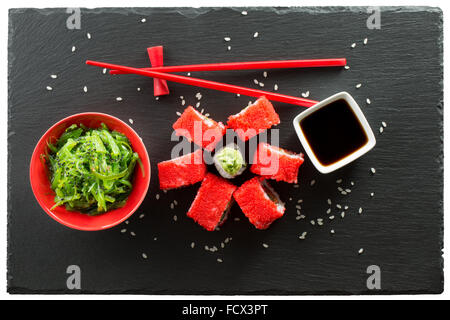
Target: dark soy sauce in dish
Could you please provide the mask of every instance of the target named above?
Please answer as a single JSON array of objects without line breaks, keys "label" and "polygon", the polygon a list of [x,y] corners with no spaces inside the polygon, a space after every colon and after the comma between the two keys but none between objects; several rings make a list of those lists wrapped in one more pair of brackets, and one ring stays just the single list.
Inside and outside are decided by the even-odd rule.
[{"label": "dark soy sauce in dish", "polygon": [[352,109],[344,99],[340,99],[325,106],[302,119],[299,124],[309,145],[316,157],[322,165],[327,166],[339,161],[361,148],[368,142],[368,138],[361,124]]}]

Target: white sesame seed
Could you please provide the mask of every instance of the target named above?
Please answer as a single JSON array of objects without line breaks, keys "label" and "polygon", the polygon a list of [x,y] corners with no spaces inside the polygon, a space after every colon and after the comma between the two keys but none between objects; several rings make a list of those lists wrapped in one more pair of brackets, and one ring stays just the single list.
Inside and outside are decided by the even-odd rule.
[{"label": "white sesame seed", "polygon": [[371,192],[370,195],[372,197],[374,197],[374,192]]},{"label": "white sesame seed", "polygon": [[341,191],[342,196],[343,195],[347,195],[347,192],[345,191]]},{"label": "white sesame seed", "polygon": [[259,82],[259,86],[262,87],[264,87],[264,83],[263,82]]},{"label": "white sesame seed", "polygon": [[372,167],[370,170],[372,174],[375,174],[376,173],[376,169]]},{"label": "white sesame seed", "polygon": [[91,35],[92,34],[88,33],[86,35],[88,39],[91,39]]},{"label": "white sesame seed", "polygon": [[241,14],[245,16],[249,13],[246,11],[242,11]]},{"label": "white sesame seed", "polygon": [[157,239],[157,237],[154,237],[153,240],[156,241]]},{"label": "white sesame seed", "polygon": [[192,247],[190,248],[194,248],[195,247],[195,243],[193,241],[190,246]]},{"label": "white sesame seed", "polygon": [[277,91],[278,90],[278,86],[276,83],[274,86],[274,91]]},{"label": "white sesame seed", "polygon": [[296,220],[300,220],[301,218],[299,214],[298,216],[296,216],[295,220],[296,218]]},{"label": "white sesame seed", "polygon": [[224,40],[227,42],[231,41],[231,37],[224,37]]},{"label": "white sesame seed", "polygon": [[235,217],[234,220],[235,221],[240,221],[240,218],[239,217]]},{"label": "white sesame seed", "polygon": [[356,43],[352,43],[351,46],[351,48],[355,48],[356,47]]},{"label": "white sesame seed", "polygon": [[259,83],[260,82],[256,79],[254,79],[253,81],[257,86]]},{"label": "white sesame seed", "polygon": [[318,218],[317,220],[317,224],[320,226],[323,225],[323,219],[322,218]]},{"label": "white sesame seed", "polygon": [[327,202],[330,206],[332,204],[331,199],[327,199]]},{"label": "white sesame seed", "polygon": [[209,248],[206,244],[204,248],[206,251],[209,251]]},{"label": "white sesame seed", "polygon": [[351,193],[351,189],[347,189],[349,188],[345,189],[346,194],[347,193]]},{"label": "white sesame seed", "polygon": [[200,112],[203,114],[204,110],[203,107]]},{"label": "white sesame seed", "polygon": [[387,123],[383,121],[381,123],[384,128],[388,127],[387,126]]},{"label": "white sesame seed", "polygon": [[368,38],[365,38],[363,41],[363,42],[365,46],[368,42]]},{"label": "white sesame seed", "polygon": [[236,94],[237,97],[240,97],[240,94]]},{"label": "white sesame seed", "polygon": [[358,211],[359,214],[362,214],[363,210],[361,206]]},{"label": "white sesame seed", "polygon": [[352,181],[350,182],[353,187],[354,185],[356,184]]},{"label": "white sesame seed", "polygon": [[174,204],[172,203],[170,203],[170,208],[173,209],[174,209]]},{"label": "white sesame seed", "polygon": [[191,73],[189,72],[188,71],[187,76],[191,76]]},{"label": "white sesame seed", "polygon": [[366,103],[370,105],[371,103],[371,101],[368,97],[366,100]]},{"label": "white sesame seed", "polygon": [[158,200],[160,199],[160,195],[158,194],[157,193],[155,197],[157,201]]},{"label": "white sesame seed", "polygon": [[185,104],[185,100],[182,100],[181,103],[182,106],[186,105]]},{"label": "white sesame seed", "polygon": [[130,232],[131,236],[136,236],[135,232],[132,231]]},{"label": "white sesame seed", "polygon": [[335,232],[334,229],[331,229],[330,232],[332,234],[336,233]]},{"label": "white sesame seed", "polygon": [[[199,108],[201,104],[201,102],[197,102],[195,106],[197,108]],[[202,108],[202,110],[203,110],[203,109]],[[203,113],[203,112],[202,111],[202,113]]]},{"label": "white sesame seed", "polygon": [[133,124],[134,122],[134,120],[130,118],[129,120],[130,124]]},{"label": "white sesame seed", "polygon": [[224,243],[228,243],[230,240],[230,238],[226,238],[224,241]]},{"label": "white sesame seed", "polygon": [[314,179],[310,181],[310,186],[313,186],[316,182]]},{"label": "white sesame seed", "polygon": [[259,34],[258,32],[255,32],[253,36],[253,38],[257,38]]},{"label": "white sesame seed", "polygon": [[221,263],[224,261],[220,258],[217,258],[217,262]]},{"label": "white sesame seed", "polygon": [[311,220],[310,223],[311,225],[315,225],[315,221],[313,220]]},{"label": "white sesame seed", "polygon": [[146,253],[142,253],[142,257],[145,259],[149,258],[148,257]]},{"label": "white sesame seed", "polygon": [[137,87],[137,91],[141,91],[141,88],[139,87]]},{"label": "white sesame seed", "polygon": [[173,219],[176,223],[177,219],[177,215],[174,215],[173,218]]},{"label": "white sesame seed", "polygon": [[158,96],[154,98],[156,99],[154,100],[158,101],[159,100],[159,96]]},{"label": "white sesame seed", "polygon": [[139,219],[141,219],[145,217],[145,214],[140,214],[139,217]]},{"label": "white sesame seed", "polygon": [[72,52],[75,52],[76,48],[75,46],[72,46],[72,50],[71,48]]},{"label": "white sesame seed", "polygon": [[358,254],[362,254],[364,251],[363,247],[362,249],[361,247],[358,251]]},{"label": "white sesame seed", "polygon": [[350,68],[351,67],[347,65],[343,67],[345,68],[343,69],[349,70]]},{"label": "white sesame seed", "polygon": [[294,188],[299,188],[299,185],[298,184],[294,184]]},{"label": "white sesame seed", "polygon": [[211,114],[207,113],[206,112],[205,117],[209,117],[210,115]]},{"label": "white sesame seed", "polygon": [[301,206],[299,205],[294,206],[298,209],[301,209]]},{"label": "white sesame seed", "polygon": [[328,208],[326,212],[326,214],[330,214],[331,212],[331,208]]},{"label": "white sesame seed", "polygon": [[307,232],[306,231],[302,233],[299,237],[299,239],[304,240],[307,234]]},{"label": "white sesame seed", "polygon": [[336,206],[339,210],[340,209],[343,207],[339,204],[336,204]]},{"label": "white sesame seed", "polygon": [[122,97],[116,97],[116,101],[122,101],[123,100]]},{"label": "white sesame seed", "polygon": [[337,190],[341,192],[343,191],[343,188],[339,186],[338,188],[337,186]]},{"label": "white sesame seed", "polygon": [[342,183],[342,179],[337,179],[336,182],[338,184]]},{"label": "white sesame seed", "polygon": [[48,86],[47,85],[46,90],[51,91],[54,89],[50,86]]},{"label": "white sesame seed", "polygon": [[309,91],[304,92],[306,93],[301,93],[302,96],[306,98],[309,97],[310,93]]},{"label": "white sesame seed", "polygon": [[146,22],[146,18],[142,18],[141,21],[141,23],[145,23]]},{"label": "white sesame seed", "polygon": [[224,249],[225,245],[222,241],[220,245],[222,249],[223,247]]},{"label": "white sesame seed", "polygon": [[124,227],[124,229],[120,229],[122,230],[119,232],[124,233],[127,231]]},{"label": "white sesame seed", "polygon": [[177,116],[181,116],[181,114],[178,110],[176,113]]},{"label": "white sesame seed", "polygon": [[267,71],[264,71],[263,73],[263,77],[266,78],[267,78],[267,74],[268,76]]},{"label": "white sesame seed", "polygon": [[304,215],[299,215],[300,220],[301,219],[305,219],[307,217]]},{"label": "white sesame seed", "polygon": [[126,219],[125,224],[127,224],[128,226],[129,222],[128,219],[127,221]]},{"label": "white sesame seed", "polygon": [[268,244],[264,243],[262,244],[264,248],[268,248],[270,246]]},{"label": "white sesame seed", "polygon": [[329,218],[331,220],[332,220],[336,217],[334,215],[330,215]]},{"label": "white sesame seed", "polygon": [[103,68],[103,72],[102,70],[103,74],[106,74],[107,70],[107,68]]},{"label": "white sesame seed", "polygon": [[303,203],[303,199],[300,199],[296,202],[299,203]]},{"label": "white sesame seed", "polygon": [[348,208],[350,207],[346,206],[345,205],[344,210],[348,210]]},{"label": "white sesame seed", "polygon": [[83,89],[84,92],[86,93],[88,90],[87,86],[84,86]]},{"label": "white sesame seed", "polygon": [[380,134],[383,133],[384,130],[383,127],[380,127],[379,130]]},{"label": "white sesame seed", "polygon": [[231,46],[227,46],[227,50],[230,51],[231,50]]},{"label": "white sesame seed", "polygon": [[344,218],[345,216],[345,212],[343,212],[345,211],[341,212],[341,218]]},{"label": "white sesame seed", "polygon": [[362,86],[361,82],[360,84],[359,82],[355,87],[358,89]]},{"label": "white sesame seed", "polygon": [[56,74],[52,74],[50,77],[53,79],[56,79],[57,77],[57,75]]}]

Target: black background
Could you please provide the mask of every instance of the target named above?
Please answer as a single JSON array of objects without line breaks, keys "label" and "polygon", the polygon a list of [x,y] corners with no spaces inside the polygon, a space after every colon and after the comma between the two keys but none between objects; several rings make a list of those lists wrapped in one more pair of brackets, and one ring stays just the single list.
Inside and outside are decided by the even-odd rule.
[{"label": "black background", "polygon": [[[81,30],[67,30],[65,9],[12,9],[9,16],[8,239],[8,291],[14,293],[278,294],[349,294],[438,293],[444,290],[441,255],[443,228],[442,167],[442,12],[435,8],[381,8],[381,30],[370,30],[366,27],[367,9],[355,8],[272,8],[248,9],[248,16],[241,15],[242,8],[81,9]],[[271,183],[286,203],[286,215],[265,231],[255,230],[235,204],[229,219],[218,232],[206,232],[185,216],[199,185],[164,193],[158,190],[156,163],[169,158],[171,149],[177,142],[170,141],[171,125],[177,118],[176,111],[182,111],[179,96],[184,96],[188,104],[196,104],[196,92],[202,92],[201,106],[216,120],[225,122],[229,115],[239,112],[251,98],[169,83],[171,95],[154,100],[152,79],[132,75],[114,77],[102,74],[103,70],[83,64],[90,59],[141,67],[149,65],[146,47],[163,44],[165,65],[255,60],[346,57],[351,70],[335,69],[269,70],[267,80],[262,75],[263,70],[192,74],[199,77],[256,88],[252,79],[263,81],[268,91],[278,84],[279,92],[298,96],[309,89],[311,99],[320,100],[340,91],[349,91],[360,105],[378,138],[375,149],[347,167],[329,175],[320,175],[307,158],[300,170],[300,189],[285,183]],[[35,200],[29,184],[28,168],[32,151],[40,136],[53,124],[65,116],[84,111],[105,112],[125,120],[134,119],[133,127],[143,138],[150,156],[153,174],[148,196],[128,223],[102,232],[80,232],[60,225],[46,215]],[[275,107],[280,116],[280,145],[295,152],[303,151],[290,121],[304,108],[276,103]],[[82,273],[81,290],[69,291],[66,287],[66,267],[79,264]],[[368,265],[378,265],[381,269],[381,290],[371,292],[366,286]],[[347,188],[353,180],[352,194],[343,197],[336,191],[338,177]],[[203,246],[218,246],[226,237],[233,237],[229,245],[215,253],[204,251]],[[298,198],[304,199],[302,213],[308,217],[297,222],[295,205]],[[327,197],[333,200],[334,221],[326,219]],[[349,206],[346,217],[341,219],[335,203]],[[311,226],[309,220],[324,217],[324,226]],[[382,120],[389,124],[382,135],[378,132]],[[168,207],[175,198],[179,203],[173,211]],[[305,241],[297,238],[304,230],[308,233]],[[375,176],[370,174],[371,166],[377,169]],[[232,37],[229,43],[224,42],[225,35]],[[363,206],[363,215],[356,213]]]}]

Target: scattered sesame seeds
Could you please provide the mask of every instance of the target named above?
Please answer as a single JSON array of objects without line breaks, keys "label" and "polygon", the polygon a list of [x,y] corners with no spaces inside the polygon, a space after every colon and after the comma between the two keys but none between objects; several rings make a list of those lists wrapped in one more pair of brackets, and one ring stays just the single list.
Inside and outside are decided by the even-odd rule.
[{"label": "scattered sesame seeds", "polygon": [[372,167],[370,170],[372,174],[375,174],[376,173],[376,169]]},{"label": "scattered sesame seeds", "polygon": [[352,43],[351,46],[351,48],[355,48],[356,47],[356,43]]},{"label": "scattered sesame seeds", "polygon": [[130,118],[128,121],[131,123],[129,124],[133,124],[134,122],[134,120]]},{"label": "scattered sesame seeds", "polygon": [[193,241],[190,246],[192,248],[196,247],[195,246],[195,243]]},{"label": "scattered sesame seeds", "polygon": [[361,82],[360,84],[359,82],[355,87],[358,89],[362,86]]},{"label": "scattered sesame seeds", "polygon": [[311,225],[315,225],[315,220],[311,220],[310,223]]},{"label": "scattered sesame seeds", "polygon": [[257,33],[256,31],[253,36],[253,38],[257,38],[259,35],[258,31]]},{"label": "scattered sesame seeds", "polygon": [[323,219],[322,218],[318,218],[317,220],[317,224],[320,226],[324,225],[323,224]]},{"label": "scattered sesame seeds", "polygon": [[228,42],[231,41],[231,37],[224,37],[224,41]]},{"label": "scattered sesame seeds", "polygon": [[299,237],[299,239],[304,240],[307,234],[307,232],[306,231],[302,233]]},{"label": "scattered sesame seeds", "polygon": [[330,215],[329,218],[331,220],[332,220],[336,217],[334,215]]},{"label": "scattered sesame seeds", "polygon": [[122,97],[116,97],[116,101],[122,101],[123,100]]},{"label": "scattered sesame seeds", "polygon": [[358,251],[358,254],[362,254],[364,251],[363,247],[362,249],[361,247]]},{"label": "scattered sesame seeds", "polygon": [[309,97],[310,93],[309,91],[304,92],[306,93],[301,93],[301,95],[305,98]]},{"label": "scattered sesame seeds", "polygon": [[268,248],[270,246],[268,244],[264,243],[262,245],[264,248]]},{"label": "scattered sesame seeds", "polygon": [[74,52],[76,51],[76,47],[74,46],[73,45],[71,51]]},{"label": "scattered sesame seeds", "polygon": [[57,77],[57,75],[55,74],[53,74],[49,76],[53,79],[56,79]]},{"label": "scattered sesame seeds", "polygon": [[142,18],[141,21],[141,23],[145,23],[146,22],[146,18]]},{"label": "scattered sesame seeds", "polygon": [[343,188],[339,186],[338,188],[337,186],[337,190],[341,192],[343,191]]},{"label": "scattered sesame seeds", "polygon": [[88,33],[86,35],[88,39],[91,39],[91,35],[92,34]]},{"label": "scattered sesame seeds", "polygon": [[46,86],[46,90],[51,91],[54,89],[50,86]]},{"label": "scattered sesame seeds", "polygon": [[84,86],[83,89],[84,92],[86,93],[88,90],[87,86]]},{"label": "scattered sesame seeds", "polygon": [[242,11],[241,14],[245,16],[249,13],[246,11]]},{"label": "scattered sesame seeds", "polygon": [[366,103],[370,105],[371,103],[371,101],[368,97],[366,100]]},{"label": "scattered sesame seeds", "polygon": [[361,206],[358,211],[359,214],[362,214],[363,210]]},{"label": "scattered sesame seeds", "polygon": [[336,206],[339,210],[340,209],[343,207],[339,204],[336,204]]},{"label": "scattered sesame seeds", "polygon": [[366,45],[368,42],[368,38],[366,38],[363,40],[363,44]]},{"label": "scattered sesame seeds", "polygon": [[276,83],[274,86],[274,91],[277,91],[278,90],[278,86]]},{"label": "scattered sesame seeds", "polygon": [[148,257],[146,253],[142,253],[142,257],[145,259],[149,258]]}]

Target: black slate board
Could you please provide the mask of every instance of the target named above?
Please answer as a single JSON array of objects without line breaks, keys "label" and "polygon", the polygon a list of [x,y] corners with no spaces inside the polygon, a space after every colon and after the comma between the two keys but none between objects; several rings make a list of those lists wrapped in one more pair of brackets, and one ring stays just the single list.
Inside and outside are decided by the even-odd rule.
[{"label": "black slate board", "polygon": [[[443,104],[442,81],[442,11],[436,8],[398,7],[381,8],[381,30],[366,28],[367,8],[247,8],[248,16],[241,15],[242,8],[135,8],[81,9],[81,30],[67,30],[65,9],[12,9],[9,14],[8,197],[8,291],[12,293],[122,293],[155,294],[359,294],[440,293],[443,289],[443,205],[442,118]],[[343,90],[350,92],[362,107],[377,137],[377,145],[373,151],[344,169],[328,175],[320,175],[307,159],[300,170],[300,189],[284,183],[272,183],[287,203],[286,215],[265,231],[258,231],[250,225],[237,206],[233,207],[230,219],[218,232],[205,232],[185,215],[199,185],[162,194],[158,189],[156,163],[169,158],[174,142],[170,142],[171,126],[181,109],[179,96],[184,96],[188,104],[196,103],[195,95],[199,90],[203,96],[201,104],[214,119],[222,121],[246,105],[250,98],[169,83],[172,94],[157,101],[153,98],[152,80],[144,77],[103,75],[101,70],[84,64],[87,58],[135,66],[148,66],[146,47],[164,44],[166,65],[248,60],[347,57],[351,70],[323,69],[270,71],[267,79],[262,78],[262,71],[199,73],[200,77],[252,87],[254,78],[264,82],[268,91],[278,84],[279,92],[298,96],[309,89],[311,98],[319,100]],[[47,128],[65,116],[84,111],[106,112],[125,120],[134,119],[133,126],[146,143],[152,163],[153,174],[148,196],[128,223],[103,232],[81,232],[61,226],[46,215],[35,200],[29,185],[28,166],[34,145]],[[303,108],[274,103],[282,119],[280,145],[299,153],[302,149],[290,122]],[[81,290],[68,290],[66,269],[70,264],[81,267]],[[366,268],[377,264],[381,270],[381,290],[368,290]],[[350,206],[343,220],[334,207],[335,221],[326,220],[327,200]],[[339,177],[347,187],[354,180],[350,196],[339,195],[335,181]],[[308,218],[296,221],[295,201],[300,198],[304,199],[302,212]],[[324,226],[311,226],[309,220],[324,217]],[[217,253],[205,252],[204,245],[220,247]],[[377,133],[382,120],[388,125],[383,134]],[[219,243],[232,236],[232,241],[222,250]],[[179,204],[174,211],[168,207],[175,198]],[[305,241],[297,238],[304,230],[308,233]],[[358,207],[365,208],[362,216],[357,213]],[[223,42],[226,35],[232,38],[230,43]],[[369,174],[372,166],[377,170],[375,175]]]}]

